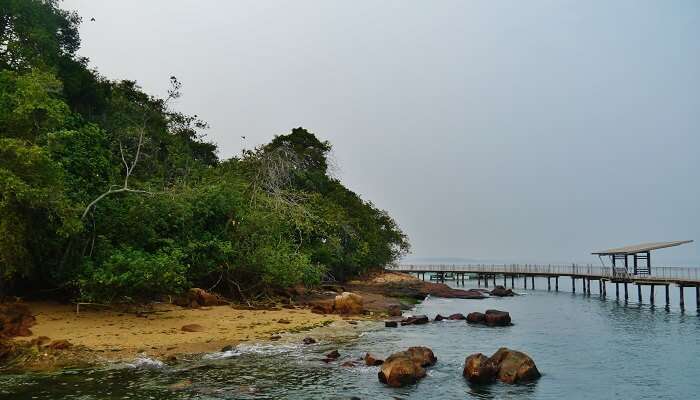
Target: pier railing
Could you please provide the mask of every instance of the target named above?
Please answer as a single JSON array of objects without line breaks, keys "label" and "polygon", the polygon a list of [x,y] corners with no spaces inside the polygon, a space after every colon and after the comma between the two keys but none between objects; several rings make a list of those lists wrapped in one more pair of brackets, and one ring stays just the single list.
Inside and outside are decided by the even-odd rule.
[{"label": "pier railing", "polygon": [[[569,265],[508,264],[478,264],[458,265],[442,264],[434,265],[412,264],[393,265],[387,269],[403,272],[450,272],[484,274],[489,274],[559,276],[575,276],[610,279],[619,277],[619,272],[614,272],[612,267],[573,264]],[[629,275],[628,279],[642,279],[647,280],[700,282],[700,268],[676,267],[652,267],[649,275]]]}]

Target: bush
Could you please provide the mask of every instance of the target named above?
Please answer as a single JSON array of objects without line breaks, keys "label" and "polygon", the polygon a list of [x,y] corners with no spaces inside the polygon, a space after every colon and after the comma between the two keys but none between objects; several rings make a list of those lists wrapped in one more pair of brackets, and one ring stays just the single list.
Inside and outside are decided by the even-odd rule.
[{"label": "bush", "polygon": [[153,299],[160,295],[181,293],[187,286],[186,275],[188,267],[182,263],[182,253],[178,250],[162,250],[157,253],[153,254],[127,247],[116,250],[105,262],[98,266],[88,261],[79,282],[81,298],[87,301],[104,301],[109,302],[123,300],[127,301]]}]

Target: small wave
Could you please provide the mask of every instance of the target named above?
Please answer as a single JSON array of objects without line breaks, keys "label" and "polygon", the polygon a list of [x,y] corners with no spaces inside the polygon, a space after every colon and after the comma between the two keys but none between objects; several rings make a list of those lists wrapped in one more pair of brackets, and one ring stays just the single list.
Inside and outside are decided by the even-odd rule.
[{"label": "small wave", "polygon": [[246,354],[254,354],[267,355],[287,353],[299,349],[301,345],[295,344],[239,344],[232,349],[226,351],[207,354],[203,356],[203,359],[208,360],[215,360],[236,357]]},{"label": "small wave", "polygon": [[162,361],[148,357],[144,355],[140,355],[132,362],[126,364],[126,367],[131,368],[147,368],[145,369],[154,368],[161,368],[165,366],[165,365]]}]

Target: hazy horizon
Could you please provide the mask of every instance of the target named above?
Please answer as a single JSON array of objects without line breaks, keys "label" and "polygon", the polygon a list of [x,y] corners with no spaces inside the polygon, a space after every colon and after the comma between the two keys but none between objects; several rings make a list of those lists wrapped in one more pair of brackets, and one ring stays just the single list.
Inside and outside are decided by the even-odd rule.
[{"label": "hazy horizon", "polygon": [[333,144],[339,178],[353,190],[390,213],[409,236],[414,249],[410,259],[448,258],[505,262],[601,262],[590,251],[644,242],[693,239],[696,243],[654,252],[654,265],[700,265],[700,156],[700,3],[692,1],[656,2],[649,1],[589,2],[549,1],[452,1],[430,2],[406,1],[274,1],[200,2],[168,0],[104,2],[67,0],[60,6],[78,11],[83,18],[81,55],[90,58],[90,65],[110,79],[135,79],[149,94],[164,96],[172,74],[183,83],[183,97],[175,104],[178,110],[199,116],[210,123],[208,138],[219,145],[221,158],[228,158],[301,125]]}]

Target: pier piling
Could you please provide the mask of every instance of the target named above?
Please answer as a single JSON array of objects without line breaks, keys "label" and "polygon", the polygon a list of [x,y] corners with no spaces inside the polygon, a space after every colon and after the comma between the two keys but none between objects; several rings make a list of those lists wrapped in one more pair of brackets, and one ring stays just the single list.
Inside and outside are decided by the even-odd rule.
[{"label": "pier piling", "polygon": [[555,277],[555,291],[557,291],[558,293],[559,289],[558,281],[558,277],[559,276]]},{"label": "pier piling", "polygon": [[573,277],[571,278],[572,282],[572,292],[575,293],[576,291],[575,278]]},{"label": "pier piling", "polygon": [[641,305],[642,301],[642,292],[641,285],[639,284],[637,284],[638,297],[638,301]]},{"label": "pier piling", "polygon": [[684,301],[684,289],[683,285],[679,285],[680,293],[680,308],[683,309],[684,309],[685,302]]},{"label": "pier piling", "polygon": [[551,291],[551,277],[548,276],[547,279],[547,290],[550,291]]},{"label": "pier piling", "polygon": [[624,294],[625,302],[629,301],[628,300],[628,285],[626,281],[624,284]]},{"label": "pier piling", "polygon": [[655,300],[655,292],[654,294],[655,289],[655,285],[651,284],[653,285],[650,285],[650,302],[653,307]]}]

